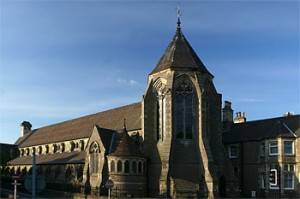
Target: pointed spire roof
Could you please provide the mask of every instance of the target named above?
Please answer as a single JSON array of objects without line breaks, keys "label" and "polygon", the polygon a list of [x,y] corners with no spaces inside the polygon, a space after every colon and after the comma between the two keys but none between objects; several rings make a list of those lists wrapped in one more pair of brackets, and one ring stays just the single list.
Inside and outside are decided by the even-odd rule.
[{"label": "pointed spire roof", "polygon": [[153,74],[162,71],[166,69],[170,69],[189,70],[198,71],[209,74],[209,75],[213,76],[206,68],[205,66],[199,58],[183,34],[181,30],[181,22],[179,17],[178,16],[177,27],[176,32],[172,40],[166,49],[164,53],[160,59],[158,63],[154,69],[150,74]]},{"label": "pointed spire roof", "polygon": [[113,152],[109,155],[114,156],[120,156],[118,157],[124,156],[143,157],[143,156],[139,148],[139,147],[129,135],[126,129],[126,119],[124,119],[124,125],[123,129],[119,131],[119,138],[116,144],[115,145]]}]

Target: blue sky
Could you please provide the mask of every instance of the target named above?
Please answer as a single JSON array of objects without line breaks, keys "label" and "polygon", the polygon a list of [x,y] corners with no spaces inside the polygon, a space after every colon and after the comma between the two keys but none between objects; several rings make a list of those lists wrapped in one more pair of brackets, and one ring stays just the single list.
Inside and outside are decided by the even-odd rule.
[{"label": "blue sky", "polygon": [[[93,113],[134,102],[140,101],[146,87],[147,76],[155,66],[174,34],[176,26],[176,7],[179,1],[109,1],[27,1],[1,0],[0,5],[1,22],[0,32],[0,142],[12,143],[19,137],[19,124],[24,120],[30,121],[35,128]],[[182,10],[182,28],[185,35],[203,62],[215,77],[214,82],[218,92],[223,93],[223,99],[232,101],[234,110],[246,112],[247,120],[252,120],[279,116],[288,111],[299,113],[300,107],[299,11],[299,1],[186,1],[179,3]]]}]

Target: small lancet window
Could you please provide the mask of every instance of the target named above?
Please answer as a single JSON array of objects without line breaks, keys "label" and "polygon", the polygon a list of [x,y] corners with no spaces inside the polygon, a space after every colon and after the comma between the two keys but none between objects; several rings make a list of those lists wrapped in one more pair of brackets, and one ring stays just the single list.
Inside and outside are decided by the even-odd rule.
[{"label": "small lancet window", "polygon": [[132,163],[132,171],[135,175],[137,172],[137,163],[138,162],[134,161]]},{"label": "small lancet window", "polygon": [[124,164],[124,171],[125,173],[129,173],[129,167],[130,169],[129,162],[127,159]]},{"label": "small lancet window", "polygon": [[117,163],[117,172],[122,172],[122,162],[119,160]]},{"label": "small lancet window", "polygon": [[115,172],[115,162],[116,161],[112,160],[110,166],[110,170],[111,172]]},{"label": "small lancet window", "polygon": [[97,142],[93,142],[90,147],[90,163],[91,173],[98,173],[99,169],[99,155],[100,151],[99,146]]}]

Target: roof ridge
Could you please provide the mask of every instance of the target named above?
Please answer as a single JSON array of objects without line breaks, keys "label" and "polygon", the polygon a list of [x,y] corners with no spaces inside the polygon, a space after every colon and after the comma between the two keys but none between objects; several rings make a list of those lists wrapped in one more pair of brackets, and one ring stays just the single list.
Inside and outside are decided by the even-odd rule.
[{"label": "roof ridge", "polygon": [[296,115],[283,116],[270,118],[263,119],[259,119],[243,122],[245,123],[236,123],[233,125],[241,125],[250,123],[261,122],[271,120],[282,119],[287,118],[300,117],[300,114],[296,114]]},{"label": "roof ridge", "polygon": [[140,102],[137,102],[129,104],[114,108],[109,109],[99,112],[94,113],[87,115],[82,116],[75,118],[71,119],[56,123],[40,127],[40,128],[33,129],[32,131],[36,131],[40,129],[47,128],[53,126],[59,125],[69,122],[75,121],[83,118],[95,116],[95,115],[103,113],[112,111],[122,109],[130,106],[134,106],[142,103]]}]

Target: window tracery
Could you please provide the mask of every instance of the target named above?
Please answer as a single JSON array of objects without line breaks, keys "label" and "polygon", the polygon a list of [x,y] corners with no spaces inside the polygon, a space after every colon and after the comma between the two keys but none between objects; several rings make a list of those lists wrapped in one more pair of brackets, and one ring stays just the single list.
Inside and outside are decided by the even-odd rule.
[{"label": "window tracery", "polygon": [[177,139],[192,139],[192,136],[194,132],[195,116],[195,99],[194,90],[192,82],[187,78],[189,77],[182,76],[175,80],[174,89],[174,127],[175,135]]},{"label": "window tracery", "polygon": [[99,167],[99,156],[100,150],[99,146],[97,142],[93,142],[90,147],[90,161],[91,173],[98,173]]}]

